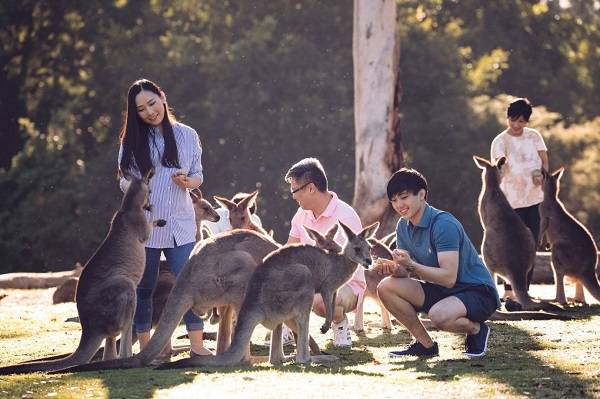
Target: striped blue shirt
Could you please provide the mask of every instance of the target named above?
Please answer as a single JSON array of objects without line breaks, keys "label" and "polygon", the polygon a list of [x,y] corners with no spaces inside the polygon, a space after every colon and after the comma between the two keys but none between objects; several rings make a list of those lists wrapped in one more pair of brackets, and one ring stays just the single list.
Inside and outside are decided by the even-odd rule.
[{"label": "striped blue shirt", "polygon": [[[165,144],[163,136],[158,129],[151,129],[149,140],[151,159],[155,169],[155,173],[150,182],[150,202],[153,208],[152,213],[146,212],[148,220],[164,219],[168,223],[163,227],[154,227],[151,235],[145,246],[151,248],[172,248],[176,245],[182,245],[195,241],[196,229],[195,216],[192,201],[187,189],[180,188],[172,181],[171,176],[177,172],[183,172],[189,177],[199,177],[203,180],[201,157],[202,151],[198,135],[193,128],[177,122],[173,126],[174,135],[177,146],[180,169],[166,167],[160,163],[164,152]],[[125,178],[120,178],[120,190],[124,191],[128,183]],[[123,150],[121,146],[119,151],[118,162],[120,162]],[[133,174],[140,176],[139,171],[135,170]]]}]

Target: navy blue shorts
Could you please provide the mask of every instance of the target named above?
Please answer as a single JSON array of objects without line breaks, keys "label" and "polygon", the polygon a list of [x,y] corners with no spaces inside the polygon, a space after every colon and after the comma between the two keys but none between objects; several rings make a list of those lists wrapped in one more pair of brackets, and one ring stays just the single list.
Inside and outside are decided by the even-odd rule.
[{"label": "navy blue shorts", "polygon": [[495,295],[491,292],[491,288],[484,285],[476,285],[459,288],[454,292],[449,293],[447,288],[431,283],[419,281],[424,291],[425,297],[423,307],[417,311],[424,312],[429,312],[432,306],[441,300],[448,297],[453,296],[457,298],[464,304],[467,311],[466,317],[470,320],[476,322],[485,322],[496,311],[496,302]]}]

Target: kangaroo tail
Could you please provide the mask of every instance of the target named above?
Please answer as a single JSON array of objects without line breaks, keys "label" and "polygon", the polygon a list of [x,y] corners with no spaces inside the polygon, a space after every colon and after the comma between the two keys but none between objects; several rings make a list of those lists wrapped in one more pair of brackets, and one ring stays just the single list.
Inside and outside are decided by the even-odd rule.
[{"label": "kangaroo tail", "polygon": [[129,358],[102,361],[86,364],[78,365],[74,367],[65,368],[60,372],[86,372],[102,370],[138,368],[148,365],[159,354],[169,341],[173,332],[177,326],[183,315],[192,305],[193,301],[191,295],[183,295],[182,293],[190,290],[185,290],[180,287],[170,295],[166,303],[156,329],[150,340],[141,352],[134,356]]},{"label": "kangaroo tail", "polygon": [[238,318],[233,339],[231,345],[227,351],[220,355],[214,356],[196,356],[174,362],[162,364],[155,369],[159,370],[200,366],[231,366],[241,363],[246,352],[246,348],[250,341],[253,332],[255,328],[264,318],[261,311],[246,310],[242,309]]},{"label": "kangaroo tail", "polygon": [[58,370],[88,362],[94,356],[105,337],[97,334],[89,334],[83,331],[78,347],[72,354],[66,357],[55,360],[24,363],[0,368],[0,375],[13,374],[20,374],[40,371],[45,372]]},{"label": "kangaroo tail", "polygon": [[490,318],[489,320],[496,321],[509,321],[532,320],[572,320],[573,318],[569,316],[553,313],[542,311],[522,311],[510,312],[496,311]]}]

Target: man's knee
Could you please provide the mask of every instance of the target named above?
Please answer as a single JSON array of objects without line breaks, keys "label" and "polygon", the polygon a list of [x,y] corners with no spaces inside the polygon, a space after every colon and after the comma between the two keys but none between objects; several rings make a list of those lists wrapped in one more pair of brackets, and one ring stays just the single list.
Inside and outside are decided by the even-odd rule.
[{"label": "man's knee", "polygon": [[381,281],[380,282],[377,287],[377,293],[381,301],[385,304],[387,300],[389,300],[391,294],[392,296],[395,286],[394,282],[391,277],[386,277],[388,278],[385,278]]},{"label": "man's knee", "polygon": [[434,326],[440,330],[444,330],[452,321],[452,317],[440,307],[433,306],[428,313],[429,318]]}]

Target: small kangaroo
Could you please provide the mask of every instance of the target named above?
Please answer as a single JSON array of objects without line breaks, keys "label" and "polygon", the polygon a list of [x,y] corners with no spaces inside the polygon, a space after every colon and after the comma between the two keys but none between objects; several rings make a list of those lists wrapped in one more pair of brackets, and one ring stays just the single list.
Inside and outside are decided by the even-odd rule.
[{"label": "small kangaroo", "polygon": [[[143,350],[131,358],[110,360],[82,365],[64,370],[70,372],[109,369],[135,368],[149,365],[159,354],[169,341],[172,334],[185,312],[191,308],[197,314],[204,314],[215,306],[229,305],[231,310],[221,315],[218,334],[217,353],[222,353],[229,345],[231,337],[231,320],[233,311],[237,311],[241,308],[248,283],[257,265],[261,263],[264,257],[280,247],[271,238],[249,230],[237,230],[222,233],[198,243],[176,280],[174,289],[168,299],[156,329],[150,340]],[[246,358],[249,358],[249,345],[246,349]]]},{"label": "small kangaroo", "polygon": [[[373,271],[368,269],[364,271],[367,286],[363,297],[359,299],[357,304],[353,329],[358,332],[364,331],[363,312],[364,298],[369,297],[379,304],[381,310],[382,320],[382,328],[387,329],[391,329],[391,322],[389,317],[389,313],[382,304],[377,294],[377,286],[384,277]],[[334,239],[338,226],[336,223],[325,235],[322,240],[316,242],[316,246],[329,252],[337,253],[341,251],[341,247]],[[367,239],[371,246],[370,253],[373,260],[379,257],[387,259],[392,259],[392,252],[383,242],[373,237]]]},{"label": "small kangaroo", "polygon": [[250,210],[254,204],[258,195],[258,191],[254,191],[237,203],[231,200],[218,196],[213,196],[216,202],[218,203],[229,211],[229,219],[232,229],[245,229],[254,231],[266,235],[270,235],[262,227],[255,224],[252,220]]},{"label": "small kangaroo", "polygon": [[564,168],[560,168],[551,174],[542,170],[544,199],[540,206],[541,226],[541,237],[544,233],[551,247],[552,255],[552,267],[554,271],[556,286],[556,301],[563,305],[567,304],[564,289],[564,277],[568,276],[573,278],[584,286],[595,299],[600,300],[600,286],[596,277],[595,271],[597,264],[597,247],[589,231],[572,215],[568,212],[558,196],[560,188],[560,180],[564,172]]},{"label": "small kangaroo", "polygon": [[218,222],[220,218],[219,214],[215,210],[210,203],[210,202],[203,198],[202,192],[197,188],[189,192],[192,199],[194,209],[195,213],[195,219],[197,228],[196,231],[196,242],[201,241],[202,239],[202,221]]},{"label": "small kangaroo", "polygon": [[[76,350],[70,355],[62,359],[43,362],[32,362],[0,368],[0,374],[7,374],[57,370],[89,362],[97,351],[104,339],[105,341],[104,359],[116,358],[116,337],[121,333],[120,355],[124,357],[131,356],[132,336],[132,323],[136,302],[136,288],[142,276],[145,265],[145,255],[144,244],[150,236],[152,224],[147,221],[144,210],[151,210],[148,200],[149,190],[148,183],[154,172],[152,168],[142,179],[131,178],[131,183],[124,196],[120,208],[113,217],[109,231],[105,239],[83,268],[77,287],[76,302],[82,330],[80,342]],[[165,221],[157,221],[157,226],[164,226]]]},{"label": "small kangaroo", "polygon": [[[328,252],[320,248],[308,245],[293,245],[285,246],[266,257],[261,265],[257,267],[251,278],[239,315],[232,344],[224,354],[215,356],[198,356],[160,365],[157,369],[166,369],[196,366],[217,366],[240,364],[244,359],[244,352],[255,328],[259,323],[273,330],[269,358],[271,364],[279,364],[290,359],[284,357],[282,341],[282,323],[291,321],[290,325],[296,325],[298,335],[296,361],[300,363],[306,363],[311,361],[308,338],[309,334],[309,320],[314,294],[321,293],[326,307],[326,319],[320,330],[323,334],[330,328],[333,317],[333,310],[337,289],[350,279],[359,263],[366,268],[371,265],[370,246],[367,240],[378,229],[378,223],[368,226],[357,234],[340,222],[348,240],[341,253]],[[329,240],[317,232],[305,227],[309,235],[318,243],[325,243]]]},{"label": "small kangaroo", "polygon": [[498,275],[511,283],[518,302],[522,306],[522,310],[560,310],[560,308],[545,302],[538,302],[533,300],[528,293],[528,285],[527,276],[534,266],[535,254],[535,242],[532,234],[510,205],[500,187],[500,183],[502,176],[502,168],[506,161],[505,157],[500,158],[497,163],[493,163],[481,157],[473,156],[476,165],[482,169],[482,188],[479,198],[479,204],[478,209],[484,233],[482,245],[483,260],[494,276]]}]

